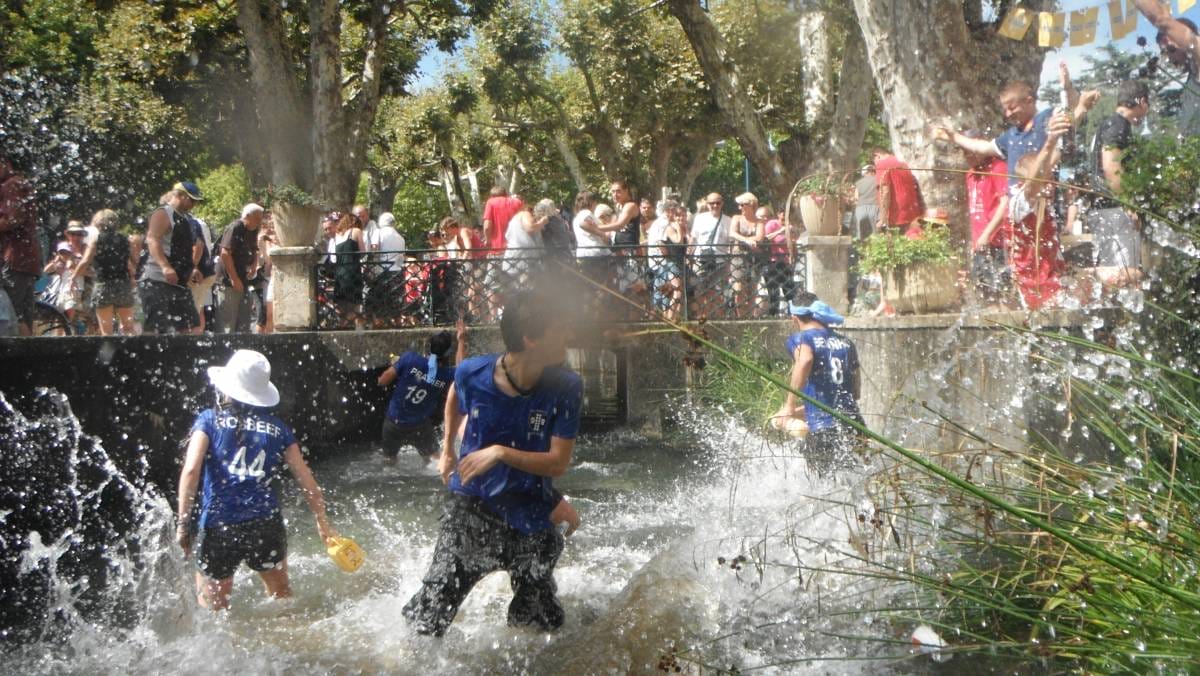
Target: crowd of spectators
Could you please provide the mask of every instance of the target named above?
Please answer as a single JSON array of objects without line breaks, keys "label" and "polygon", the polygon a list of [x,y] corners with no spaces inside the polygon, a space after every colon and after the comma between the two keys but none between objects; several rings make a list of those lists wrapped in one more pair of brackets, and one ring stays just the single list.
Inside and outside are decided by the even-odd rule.
[{"label": "crowd of spectators", "polygon": [[[448,216],[426,235],[424,246],[391,251],[371,245],[362,218],[331,211],[324,219],[323,263],[318,286],[322,307],[328,308],[322,326],[341,328],[381,328],[451,320],[494,321],[508,296],[544,276],[587,287],[588,311],[599,318],[633,317],[650,305],[672,319],[701,314],[725,317],[762,317],[779,315],[795,287],[799,228],[784,228],[781,215],[747,192],[735,198],[738,214],[725,215],[722,196],[714,193],[701,201],[703,212],[694,215],[673,195],[660,200],[637,196],[625,181],[612,182],[606,201],[590,191],[580,191],[569,208],[550,199],[530,202],[499,187],[492,189],[477,227],[462,217]],[[624,303],[605,291],[613,291],[633,301]],[[393,255],[403,256],[401,265],[387,258]],[[380,220],[395,220],[385,213]]]},{"label": "crowd of spectators", "polygon": [[[801,231],[750,191],[734,197],[731,210],[720,193],[706,195],[691,212],[678,196],[639,196],[628,182],[616,180],[603,197],[584,189],[569,206],[546,199],[532,203],[500,187],[492,189],[476,225],[460,214],[445,218],[419,242],[405,242],[389,212],[374,220],[365,205],[325,215],[319,302],[333,309],[325,325],[365,328],[467,320],[495,321],[506,296],[543,274],[572,273],[591,284],[594,317],[621,317],[628,308],[653,307],[668,317],[760,318],[779,315],[799,283]],[[1146,277],[1142,222],[1119,201],[1123,156],[1152,106],[1151,91],[1142,80],[1124,80],[1115,88],[1116,110],[1100,122],[1092,139],[1075,138],[1101,91],[1079,92],[1061,67],[1062,105],[1039,109],[1033,86],[1013,81],[997,92],[998,108],[1009,127],[993,139],[975,129],[930,128],[931,141],[952,144],[964,153],[965,223],[952,223],[949,205],[928,205],[918,174],[888,149],[874,148],[855,182],[845,181],[843,233],[860,241],[882,232],[919,240],[931,225],[948,225],[966,253],[969,304],[987,310],[1080,307],[1137,286]],[[117,213],[99,210],[87,225],[72,220],[43,253],[31,184],[0,156],[0,240],[5,294],[0,294],[0,330],[30,333],[39,306],[66,317],[59,330],[111,333],[272,330],[271,251],[276,244],[271,214],[253,202],[215,238],[208,225],[190,212],[203,198],[196,184],[181,181],[163,196],[142,234],[122,235]],[[1159,30],[1157,43],[1166,61],[1186,71],[1176,125],[1181,136],[1200,135],[1200,43],[1194,23],[1173,17],[1154,0],[1134,0],[1138,8]],[[881,289],[883,276],[876,272],[852,276],[847,296],[862,312],[889,314]],[[1053,184],[1059,164],[1073,165],[1077,185],[1060,192]],[[634,302],[624,305],[609,290]]]}]

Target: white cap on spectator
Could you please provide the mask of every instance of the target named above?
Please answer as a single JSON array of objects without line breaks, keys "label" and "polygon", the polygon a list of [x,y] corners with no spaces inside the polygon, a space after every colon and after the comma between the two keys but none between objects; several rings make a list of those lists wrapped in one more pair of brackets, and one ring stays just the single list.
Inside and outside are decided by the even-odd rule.
[{"label": "white cap on spectator", "polygon": [[256,203],[248,203],[243,208],[241,212],[241,218],[244,219],[251,214],[264,211],[263,207]]}]

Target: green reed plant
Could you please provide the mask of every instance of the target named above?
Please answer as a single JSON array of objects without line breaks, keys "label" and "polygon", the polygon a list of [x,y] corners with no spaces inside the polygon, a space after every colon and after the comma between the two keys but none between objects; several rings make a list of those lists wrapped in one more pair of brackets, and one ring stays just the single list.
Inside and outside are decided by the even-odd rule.
[{"label": "green reed plant", "polygon": [[[1066,376],[1067,413],[1074,422],[1070,436],[1037,440],[1027,448],[1009,449],[974,435],[978,451],[928,456],[860,428],[890,460],[866,481],[876,513],[859,519],[862,535],[851,556],[821,572],[851,575],[893,587],[892,595],[910,595],[906,603],[863,611],[890,616],[898,626],[932,625],[951,643],[950,651],[1046,660],[1061,667],[1103,672],[1160,669],[1191,671],[1200,667],[1200,486],[1193,468],[1200,467],[1200,413],[1197,377],[1140,355],[1067,335],[1025,333],[1042,348],[1034,354],[1067,375],[1074,364],[1099,363],[1107,375]],[[779,363],[742,347],[736,354],[709,343],[716,356],[707,397],[729,401],[753,423],[755,412],[771,411],[770,398],[754,381],[771,383],[776,394],[786,391]],[[795,532],[764,537],[797,537]],[[758,565],[785,565],[765,560]]]}]

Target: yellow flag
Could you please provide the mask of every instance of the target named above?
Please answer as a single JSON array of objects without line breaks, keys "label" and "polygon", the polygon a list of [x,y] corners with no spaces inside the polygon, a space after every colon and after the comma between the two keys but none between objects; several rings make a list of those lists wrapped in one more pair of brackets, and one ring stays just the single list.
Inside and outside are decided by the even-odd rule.
[{"label": "yellow flag", "polygon": [[1130,34],[1136,29],[1138,13],[1133,0],[1111,0],[1108,4],[1111,26],[1111,40],[1118,40]]},{"label": "yellow flag", "polygon": [[1178,12],[1182,14],[1195,5],[1197,0],[1178,0]]},{"label": "yellow flag", "polygon": [[1038,45],[1043,47],[1060,48],[1065,42],[1065,14],[1057,12],[1039,12]]},{"label": "yellow flag", "polygon": [[1013,7],[1005,18],[998,31],[1001,36],[1014,40],[1019,41],[1023,40],[1033,22],[1033,13],[1026,9],[1021,7]]},{"label": "yellow flag", "polygon": [[1096,36],[1099,12],[1099,6],[1072,11],[1070,21],[1070,46],[1081,46],[1091,43]]}]

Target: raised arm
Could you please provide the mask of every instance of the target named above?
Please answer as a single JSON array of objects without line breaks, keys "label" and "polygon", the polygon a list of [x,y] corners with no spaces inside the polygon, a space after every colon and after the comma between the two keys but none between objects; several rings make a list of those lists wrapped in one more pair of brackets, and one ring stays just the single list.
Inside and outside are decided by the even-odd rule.
[{"label": "raised arm", "polygon": [[1052,117],[1047,126],[1047,138],[1042,148],[1038,151],[1034,168],[1033,180],[1024,181],[1022,189],[1027,199],[1034,200],[1039,192],[1043,189],[1045,182],[1051,179],[1053,169],[1058,163],[1060,159],[1060,152],[1057,141],[1072,126],[1066,114]]},{"label": "raised arm", "polygon": [[462,364],[465,359],[467,354],[468,330],[464,320],[460,317],[456,322],[456,342],[457,344],[455,358],[455,365]]},{"label": "raised arm", "polygon": [[1158,30],[1165,31],[1167,38],[1174,44],[1191,50],[1194,61],[1200,61],[1200,42],[1189,28],[1172,16],[1169,4],[1165,5],[1157,0],[1134,0],[1138,9]]},{"label": "raised arm", "polygon": [[991,157],[1002,157],[993,140],[971,138],[951,129],[941,126],[936,126],[931,129],[934,140],[952,143],[962,149],[979,155]]}]

